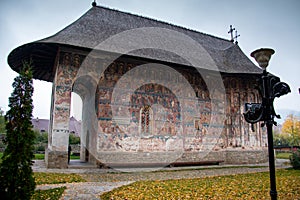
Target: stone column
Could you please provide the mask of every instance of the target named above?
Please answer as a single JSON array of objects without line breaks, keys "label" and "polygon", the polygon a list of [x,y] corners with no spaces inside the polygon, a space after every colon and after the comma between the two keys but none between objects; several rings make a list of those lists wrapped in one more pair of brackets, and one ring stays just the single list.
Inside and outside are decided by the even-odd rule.
[{"label": "stone column", "polygon": [[50,122],[49,129],[48,148],[46,151],[45,161],[48,168],[68,168],[68,156],[69,134],[69,126],[70,112],[71,96],[73,81],[76,75],[77,69],[74,65],[74,55],[69,53],[60,53],[59,61],[56,70],[55,77],[53,82],[52,97],[50,116]]}]

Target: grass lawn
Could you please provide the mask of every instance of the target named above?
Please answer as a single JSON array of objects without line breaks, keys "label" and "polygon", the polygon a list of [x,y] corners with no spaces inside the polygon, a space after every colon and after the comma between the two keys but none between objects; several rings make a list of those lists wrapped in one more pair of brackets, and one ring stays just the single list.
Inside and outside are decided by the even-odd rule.
[{"label": "grass lawn", "polygon": [[[35,154],[35,159],[38,160],[44,160],[45,156],[44,154]],[[80,156],[76,156],[72,155],[71,154],[70,159],[75,160],[79,160],[80,158]]]},{"label": "grass lawn", "polygon": [[[80,177],[82,176],[75,174],[71,174],[51,173],[47,173],[35,172],[34,174],[35,180],[37,185],[46,184],[52,184],[67,183],[80,182],[84,182],[86,181]],[[55,200],[59,200],[62,195],[66,187],[58,187],[60,188],[56,188],[47,190],[36,190],[34,194],[31,199],[34,200],[48,199]]]},{"label": "grass lawn", "polygon": [[66,188],[67,187],[59,187],[61,188],[57,188],[46,190],[36,190],[32,197],[31,196],[31,200],[41,200],[45,199],[54,200],[59,200],[63,193]]},{"label": "grass lawn", "polygon": [[[192,199],[257,199],[270,199],[269,192],[269,172],[264,172],[262,173],[257,173],[237,175],[222,176],[203,178],[160,181],[141,181],[125,186],[116,189],[110,192],[102,194],[100,198],[105,200],[112,199],[116,200],[119,199]],[[278,199],[300,199],[300,170],[294,170],[291,169],[287,170],[277,170],[277,183]]]},{"label": "grass lawn", "polygon": [[65,183],[82,182],[86,182],[80,175],[74,174],[53,173],[36,172],[35,171],[34,176],[35,180],[37,185],[46,184],[56,184]]},{"label": "grass lawn", "polygon": [[[118,188],[110,192],[101,195],[100,199],[174,199],[255,199],[270,199],[269,194],[269,172],[264,172],[262,173],[256,173],[237,175],[223,176],[189,179],[184,179],[161,181],[139,181],[129,185]],[[276,171],[277,185],[278,199],[300,199],[300,170],[286,169],[281,169]],[[78,182],[86,182],[80,175],[74,174],[50,173],[34,173],[34,175],[37,185],[46,184],[52,184]],[[32,200],[39,199],[51,199],[55,200],[60,198],[66,188],[64,187],[47,190],[36,190]],[[279,158],[285,158],[291,154],[279,154]],[[44,154],[37,154],[36,158],[44,159]]]},{"label": "grass lawn", "polygon": [[44,154],[34,154],[36,160],[44,160],[45,156]]},{"label": "grass lawn", "polygon": [[289,159],[289,157],[293,154],[291,153],[276,153],[275,156],[276,158],[281,159]]},{"label": "grass lawn", "polygon": [[[34,153],[35,157],[34,159],[39,160],[44,160],[45,156],[44,154],[35,154]],[[71,157],[69,157],[73,160],[77,160],[80,159],[80,156],[77,156],[71,155]],[[0,164],[1,162],[1,158],[3,154],[4,153],[0,152]]]}]

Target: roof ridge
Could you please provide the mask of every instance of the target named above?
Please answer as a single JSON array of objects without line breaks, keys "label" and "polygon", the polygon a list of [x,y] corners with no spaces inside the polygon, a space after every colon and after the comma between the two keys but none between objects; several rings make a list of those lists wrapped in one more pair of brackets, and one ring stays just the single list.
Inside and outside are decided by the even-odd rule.
[{"label": "roof ridge", "polygon": [[92,7],[92,9],[94,8],[98,8],[107,10],[122,13],[128,15],[137,17],[142,18],[147,20],[151,20],[151,21],[160,23],[171,26],[175,28],[179,28],[183,30],[190,31],[199,34],[203,34],[201,35],[207,36],[218,39],[223,40],[227,42],[233,43],[228,39],[227,39],[219,37],[209,34],[202,32],[189,28],[184,27],[179,25],[174,24],[164,21],[160,20],[145,16],[137,14],[129,13],[131,12],[121,11],[119,10],[114,8],[110,8],[105,6],[101,6],[97,5],[97,6]]}]

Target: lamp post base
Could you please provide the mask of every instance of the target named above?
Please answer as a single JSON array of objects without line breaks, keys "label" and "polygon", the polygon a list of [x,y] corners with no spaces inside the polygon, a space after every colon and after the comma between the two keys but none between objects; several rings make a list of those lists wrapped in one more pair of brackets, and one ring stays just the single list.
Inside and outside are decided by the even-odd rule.
[{"label": "lamp post base", "polygon": [[269,162],[270,180],[270,192],[271,200],[277,200],[276,182],[275,165],[274,153],[273,142],[273,136],[272,129],[273,123],[271,120],[265,125],[267,125],[268,143]]}]

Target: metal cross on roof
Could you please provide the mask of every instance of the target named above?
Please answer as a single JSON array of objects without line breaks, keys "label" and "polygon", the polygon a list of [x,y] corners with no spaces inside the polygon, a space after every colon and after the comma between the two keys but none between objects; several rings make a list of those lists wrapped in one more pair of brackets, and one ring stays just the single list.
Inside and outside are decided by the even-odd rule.
[{"label": "metal cross on roof", "polygon": [[230,31],[229,29],[228,34],[231,34],[231,40],[229,41],[234,42],[233,31],[236,29],[231,26],[233,25],[230,25]]},{"label": "metal cross on roof", "polygon": [[235,37],[232,39],[235,39],[235,43],[237,46],[238,43],[237,38],[240,37],[240,34],[237,33],[237,29],[235,32]]}]

